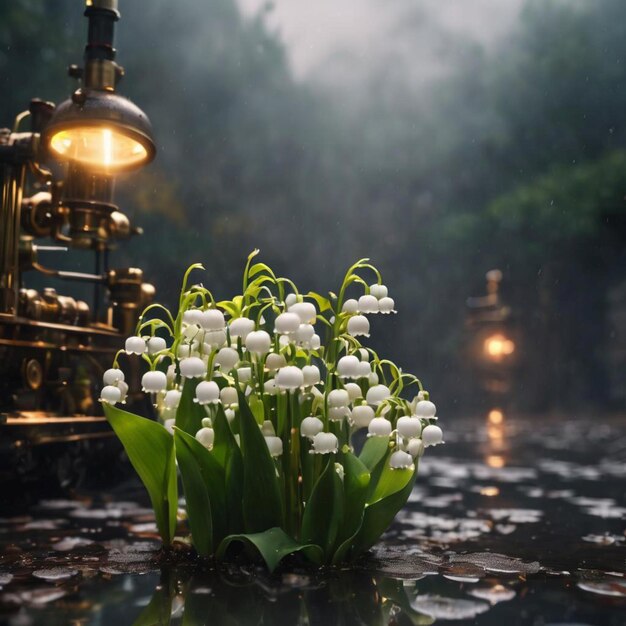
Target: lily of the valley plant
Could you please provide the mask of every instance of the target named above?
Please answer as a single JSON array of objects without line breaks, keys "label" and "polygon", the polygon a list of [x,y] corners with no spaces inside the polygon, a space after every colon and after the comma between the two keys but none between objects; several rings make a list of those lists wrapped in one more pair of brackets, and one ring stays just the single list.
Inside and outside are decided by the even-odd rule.
[{"label": "lily of the valley plant", "polygon": [[[315,564],[336,564],[354,559],[377,541],[407,500],[415,480],[418,462],[426,447],[442,443],[442,431],[436,424],[436,409],[418,379],[361,344],[362,337],[369,337],[370,315],[396,313],[378,270],[364,258],[348,269],[338,294],[301,293],[289,279],[278,277],[266,264],[253,262],[257,250],[250,255],[244,271],[242,294],[228,301],[216,301],[212,293],[200,284],[189,285],[190,274],[203,266],[191,265],[184,278],[176,317],[158,303],[147,308],[139,319],[135,336],[129,338],[105,376],[101,397],[107,417],[150,495],[163,544],[171,545],[176,529],[178,500],[177,466],[180,473],[192,543],[199,556],[221,559],[234,541],[258,549],[271,571],[285,555],[299,551]],[[134,415],[114,405],[124,402],[129,390],[117,360],[124,353],[144,359],[149,367],[141,382],[160,416],[160,422]],[[365,443],[357,453],[351,439],[360,430],[366,431]]]}]

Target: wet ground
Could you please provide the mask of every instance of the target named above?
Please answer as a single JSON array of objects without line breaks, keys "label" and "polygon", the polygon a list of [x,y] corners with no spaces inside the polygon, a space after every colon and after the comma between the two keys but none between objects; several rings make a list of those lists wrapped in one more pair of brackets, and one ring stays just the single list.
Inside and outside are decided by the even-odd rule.
[{"label": "wet ground", "polygon": [[409,504],[371,555],[349,571],[310,572],[293,563],[272,577],[259,568],[231,566],[218,571],[188,563],[159,568],[153,520],[141,491],[131,482],[106,492],[72,494],[72,498],[43,498],[28,506],[3,506],[0,515],[0,623],[13,626],[86,624],[122,626],[228,624],[320,624],[456,624],[625,625],[626,617],[626,421],[590,415],[584,420],[566,420],[556,417],[513,418],[494,411],[484,418],[447,424],[446,445],[429,451],[421,463],[418,483]]}]

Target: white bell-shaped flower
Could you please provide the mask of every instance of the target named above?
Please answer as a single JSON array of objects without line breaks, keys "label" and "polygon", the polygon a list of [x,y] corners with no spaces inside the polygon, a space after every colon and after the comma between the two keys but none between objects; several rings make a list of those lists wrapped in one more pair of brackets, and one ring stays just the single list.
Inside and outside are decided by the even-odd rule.
[{"label": "white bell-shaped flower", "polygon": [[215,435],[213,428],[207,427],[203,427],[197,432],[195,437],[206,449],[211,450],[213,446]]},{"label": "white bell-shaped flower", "polygon": [[379,312],[379,307],[377,298],[372,295],[364,294],[359,298],[358,303],[358,308],[361,313],[366,314],[375,314]]},{"label": "white bell-shaped flower", "polygon": [[122,370],[114,368],[112,368],[105,371],[103,375],[103,381],[104,385],[117,385],[121,381],[125,381],[125,376]]},{"label": "white bell-shaped flower", "polygon": [[[234,419],[236,415],[235,410],[232,408],[226,408],[224,412],[228,422],[231,423]],[[235,435],[235,439],[239,442],[239,434]]]},{"label": "white bell-shaped flower", "polygon": [[277,457],[283,454],[283,443],[280,437],[274,436],[265,436],[265,440],[268,447],[269,452],[272,457]]},{"label": "white bell-shaped flower", "polygon": [[128,354],[135,354],[140,355],[146,352],[147,347],[144,339],[138,336],[131,336],[126,339],[125,344],[125,352]]},{"label": "white bell-shaped flower", "polygon": [[407,451],[414,459],[423,455],[424,450],[424,446],[423,442],[421,438],[410,439],[407,444],[406,449]]},{"label": "white bell-shaped flower", "polygon": [[252,377],[252,367],[241,367],[237,369],[237,374],[239,383],[246,383],[250,381]]},{"label": "white bell-shaped flower", "polygon": [[315,333],[314,327],[310,324],[301,324],[297,330],[294,334],[295,340],[300,344],[309,344]]},{"label": "white bell-shaped flower", "polygon": [[371,371],[371,367],[369,363],[365,361],[360,361],[358,364],[356,369],[357,373],[357,378],[368,378],[372,372]]},{"label": "white bell-shaped flower", "polygon": [[204,377],[207,371],[205,362],[200,358],[195,356],[191,356],[186,358],[181,359],[179,365],[181,375],[186,378],[193,378]]},{"label": "white bell-shaped flower", "polygon": [[417,438],[420,436],[422,429],[421,421],[418,417],[405,416],[397,418],[396,427],[399,434],[406,439]]},{"label": "white bell-shaped flower", "polygon": [[233,387],[223,387],[220,391],[220,398],[224,406],[238,405],[238,396],[237,389]]},{"label": "white bell-shaped flower", "polygon": [[392,426],[390,421],[382,417],[376,417],[369,422],[368,430],[369,436],[385,437],[389,437],[392,431]]},{"label": "white bell-shaped flower", "polygon": [[347,378],[356,378],[358,375],[358,370],[360,362],[356,356],[352,355],[348,355],[341,357],[337,363],[337,373],[340,377]]},{"label": "white bell-shaped flower", "polygon": [[378,385],[379,381],[378,373],[374,372],[370,372],[368,376],[368,383],[370,386],[374,386]]},{"label": "white bell-shaped flower", "polygon": [[319,349],[321,345],[321,339],[319,335],[318,334],[314,334],[311,338],[309,342],[309,349],[314,350],[319,350]]},{"label": "white bell-shaped flower", "polygon": [[126,400],[129,388],[128,384],[124,381],[120,381],[116,384],[119,389],[121,394],[120,402],[124,404]]},{"label": "white bell-shaped flower", "polygon": [[263,330],[253,331],[248,334],[245,339],[245,347],[251,352],[258,355],[266,354],[270,349],[272,341],[269,333]]},{"label": "white bell-shaped flower", "polygon": [[216,365],[219,365],[222,370],[227,372],[231,370],[236,366],[239,361],[239,356],[238,351],[234,349],[229,347],[222,347],[218,352],[215,357],[214,361]]},{"label": "white bell-shaped flower", "polygon": [[392,298],[388,297],[384,297],[379,300],[379,309],[380,313],[385,314],[396,313],[395,308],[395,302]]},{"label": "white bell-shaped flower", "polygon": [[358,301],[355,299],[347,299],[344,303],[342,307],[342,312],[346,313],[355,314],[358,312]]},{"label": "white bell-shaped flower", "polygon": [[368,427],[375,416],[374,409],[368,405],[358,405],[353,408],[351,414],[350,418],[352,422],[356,428],[364,428]]},{"label": "white bell-shaped flower", "polygon": [[352,336],[364,336],[369,337],[370,325],[369,320],[363,315],[355,315],[348,320],[347,329],[348,334]]},{"label": "white bell-shaped flower", "polygon": [[196,397],[194,401],[202,405],[218,403],[220,399],[220,390],[217,384],[213,381],[201,381],[196,388]]},{"label": "white bell-shaped flower", "polygon": [[348,392],[349,398],[351,403],[360,398],[362,398],[362,391],[358,384],[354,383],[346,383],[344,386],[346,391]]},{"label": "white bell-shaped flower", "polygon": [[297,302],[297,295],[293,293],[289,293],[285,298],[285,304],[288,309],[290,307]]},{"label": "white bell-shaped flower", "polygon": [[266,356],[265,362],[265,368],[270,371],[276,371],[282,367],[286,366],[286,360],[284,355],[280,353],[271,353]]},{"label": "white bell-shaped flower", "polygon": [[382,284],[374,284],[370,286],[370,294],[379,300],[388,296],[388,290],[386,286]]},{"label": "white bell-shaped flower", "polygon": [[435,404],[428,400],[421,400],[416,404],[415,409],[415,413],[418,417],[423,418],[429,419],[433,418],[436,414],[436,408]]},{"label": "white bell-shaped flower", "polygon": [[154,336],[147,340],[147,348],[148,354],[153,355],[166,349],[167,345],[165,339],[158,336]]},{"label": "white bell-shaped flower", "polygon": [[327,398],[329,408],[330,407],[347,407],[350,402],[350,398],[348,392],[344,389],[334,389],[329,392]]},{"label": "white bell-shaped flower", "polygon": [[337,422],[341,421],[350,416],[350,411],[349,407],[345,406],[339,407],[328,407],[328,416],[329,420]]},{"label": "white bell-shaped flower", "polygon": [[200,324],[205,330],[212,331],[224,330],[226,325],[224,315],[219,309],[208,309],[201,312],[200,317]]},{"label": "white bell-shaped flower", "polygon": [[402,450],[398,450],[391,454],[390,461],[390,469],[405,469],[413,467],[413,458],[410,454]]},{"label": "white bell-shaped flower", "polygon": [[304,380],[304,385],[308,387],[320,383],[321,379],[321,374],[319,368],[315,365],[305,365],[302,369]]},{"label": "white bell-shaped flower", "polygon": [[153,393],[164,391],[167,386],[167,378],[165,373],[160,371],[148,371],[142,377],[142,390],[146,392]]},{"label": "white bell-shaped flower", "polygon": [[338,449],[338,438],[332,433],[320,432],[314,436],[312,440],[312,450],[309,452],[316,454],[326,454],[337,453]]},{"label": "white bell-shaped flower", "polygon": [[229,330],[231,338],[241,337],[243,341],[250,332],[254,331],[255,326],[255,322],[253,320],[243,317],[241,318],[237,318],[232,320],[229,325]]},{"label": "white bell-shaped flower", "polygon": [[286,366],[277,371],[275,378],[276,384],[279,389],[288,390],[292,391],[304,386],[304,376],[302,370],[295,366]]},{"label": "white bell-shaped flower", "polygon": [[264,392],[269,395],[273,396],[278,394],[279,390],[276,384],[276,381],[272,378],[273,379],[266,380],[264,383]]},{"label": "white bell-shaped flower", "polygon": [[310,324],[315,322],[317,313],[315,306],[309,302],[297,302],[289,307],[288,311],[292,313],[296,313],[299,317],[302,324]]},{"label": "white bell-shaped flower", "polygon": [[277,316],[275,320],[275,331],[280,334],[291,334],[297,331],[301,323],[300,316],[294,312],[286,312]]},{"label": "white bell-shaped flower", "polygon": [[202,319],[202,310],[195,308],[186,310],[183,314],[183,321],[185,324],[192,325],[200,326]]},{"label": "white bell-shaped flower", "polygon": [[428,425],[423,429],[422,433],[421,438],[425,447],[434,446],[444,443],[443,440],[443,434],[442,430],[439,426],[433,425]]},{"label": "white bell-shaped flower", "polygon": [[182,394],[180,390],[174,389],[168,391],[165,395],[163,402],[164,402],[164,406],[168,409],[177,409],[179,405]]},{"label": "white bell-shaped flower", "polygon": [[211,351],[214,350],[219,349],[227,343],[227,338],[225,330],[221,329],[222,330],[216,330],[206,331],[204,337],[205,345],[208,345]]},{"label": "white bell-shaped flower", "polygon": [[390,390],[387,386],[383,385],[374,385],[367,391],[366,398],[367,403],[373,406],[378,406],[382,402],[391,396]]},{"label": "white bell-shaped flower", "polygon": [[113,405],[121,401],[121,391],[118,386],[108,385],[101,390],[100,401],[108,403]]},{"label": "white bell-shaped flower", "polygon": [[307,437],[311,439],[315,437],[318,433],[322,432],[323,428],[323,423],[318,417],[312,416],[308,416],[302,420],[300,428],[301,436]]}]

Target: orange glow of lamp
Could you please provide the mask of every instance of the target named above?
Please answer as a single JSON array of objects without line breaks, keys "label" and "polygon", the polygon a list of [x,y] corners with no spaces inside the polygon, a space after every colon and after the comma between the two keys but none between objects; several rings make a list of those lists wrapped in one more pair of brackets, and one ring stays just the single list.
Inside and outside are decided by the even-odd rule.
[{"label": "orange glow of lamp", "polygon": [[516,348],[515,344],[512,340],[501,334],[495,334],[485,339],[483,346],[484,351],[487,357],[498,362],[504,358],[513,354]]}]

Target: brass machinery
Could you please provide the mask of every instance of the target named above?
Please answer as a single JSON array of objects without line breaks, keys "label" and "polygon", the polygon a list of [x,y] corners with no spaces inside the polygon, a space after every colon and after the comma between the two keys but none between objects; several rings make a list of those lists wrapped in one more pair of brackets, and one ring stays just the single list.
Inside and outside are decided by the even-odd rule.
[{"label": "brass machinery", "polygon": [[[138,168],[154,158],[155,150],[150,123],[144,112],[114,91],[124,71],[115,61],[114,26],[119,17],[116,0],[87,0],[85,12],[89,25],[83,68],[71,66],[68,72],[81,83],[69,99],[58,106],[34,98],[27,111],[17,116],[13,129],[0,129],[0,183],[2,191],[0,212],[0,446],[15,449],[29,445],[109,436],[98,400],[102,374],[121,345],[123,337],[133,333],[139,313],[154,297],[154,287],[144,282],[140,268],[111,269],[109,255],[116,243],[140,233],[112,201],[116,173]],[[93,255],[93,273],[54,269],[43,263],[43,252],[70,250]],[[92,303],[56,292],[52,287],[29,288],[37,274],[50,279],[93,285]],[[27,118],[31,126],[27,131],[19,129]]]}]

